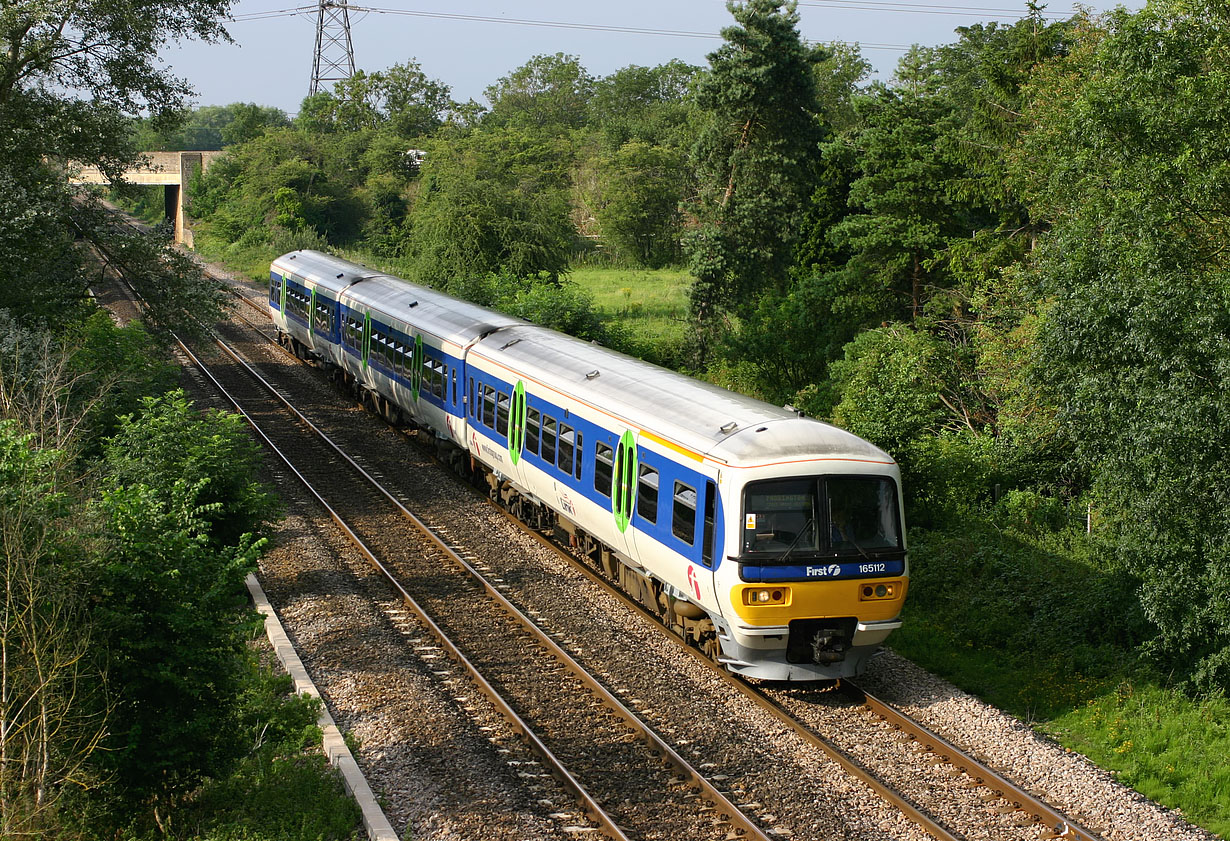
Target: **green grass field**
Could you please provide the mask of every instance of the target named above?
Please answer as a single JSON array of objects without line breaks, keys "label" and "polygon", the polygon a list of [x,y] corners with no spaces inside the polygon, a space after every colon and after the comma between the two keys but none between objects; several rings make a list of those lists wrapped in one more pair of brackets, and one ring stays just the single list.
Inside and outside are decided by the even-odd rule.
[{"label": "green grass field", "polygon": [[688,290],[692,280],[686,271],[675,269],[652,270],[584,267],[575,269],[567,277],[592,296],[595,308],[625,339],[620,348],[653,362],[678,367],[687,339]]}]

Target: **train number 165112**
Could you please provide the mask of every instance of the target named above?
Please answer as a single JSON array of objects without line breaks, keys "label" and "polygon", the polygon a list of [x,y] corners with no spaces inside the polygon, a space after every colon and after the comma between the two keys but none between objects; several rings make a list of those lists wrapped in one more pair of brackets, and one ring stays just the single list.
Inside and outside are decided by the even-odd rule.
[{"label": "train number 165112", "polygon": [[882,563],[870,563],[868,564],[859,564],[859,572],[865,574],[874,573],[886,573],[886,564]]}]

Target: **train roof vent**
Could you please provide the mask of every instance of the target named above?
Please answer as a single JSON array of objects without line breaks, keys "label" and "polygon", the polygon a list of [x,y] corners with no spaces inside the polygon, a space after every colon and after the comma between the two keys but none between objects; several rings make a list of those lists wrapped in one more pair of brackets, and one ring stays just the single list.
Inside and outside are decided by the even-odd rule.
[{"label": "train roof vent", "polygon": [[600,370],[594,369],[586,374],[586,380],[592,380],[600,376]]},{"label": "train roof vent", "polygon": [[499,349],[506,350],[512,346],[522,341],[522,338],[518,337],[519,338],[514,338],[505,344]]},{"label": "train roof vent", "polygon": [[339,279],[341,279],[344,275],[344,273],[342,272],[340,272],[335,276]]},{"label": "train roof vent", "polygon": [[734,431],[739,426],[735,421],[730,421],[720,427],[720,431],[724,434],[728,434]]}]

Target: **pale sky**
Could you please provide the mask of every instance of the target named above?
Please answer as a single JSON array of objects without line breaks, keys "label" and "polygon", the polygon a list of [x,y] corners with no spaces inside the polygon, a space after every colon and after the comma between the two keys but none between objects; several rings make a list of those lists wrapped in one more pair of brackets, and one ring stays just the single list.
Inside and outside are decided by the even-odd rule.
[{"label": "pale sky", "polygon": [[[600,78],[628,65],[655,66],[675,58],[700,66],[720,43],[719,31],[734,22],[723,0],[623,0],[612,4],[559,0],[451,0],[372,0],[371,5],[349,0],[352,39],[357,70],[376,71],[414,59],[429,77],[449,86],[455,100],[473,99],[486,106],[484,89],[537,54],[574,54],[591,75]],[[187,78],[199,93],[195,105],[220,105],[249,101],[295,113],[310,86],[316,34],[316,6],[309,0],[237,0],[228,27],[235,45],[191,43],[163,50],[162,56],[177,75]],[[956,27],[995,20],[1011,24],[1025,15],[1024,3],[997,0],[799,0],[800,32],[808,41],[858,43],[880,78],[889,79],[898,60],[911,43],[931,46],[953,42]],[[1053,3],[1044,10],[1048,18],[1068,17],[1073,7]],[[1088,4],[1095,12],[1121,4],[1103,1]],[[1133,0],[1124,5],[1139,9],[1144,0]]]}]

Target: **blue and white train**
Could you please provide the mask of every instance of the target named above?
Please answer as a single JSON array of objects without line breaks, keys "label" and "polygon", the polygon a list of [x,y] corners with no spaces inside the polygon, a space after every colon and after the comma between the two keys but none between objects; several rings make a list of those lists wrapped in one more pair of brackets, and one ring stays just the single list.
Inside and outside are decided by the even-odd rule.
[{"label": "blue and white train", "polygon": [[269,303],[273,320],[288,345],[334,370],[383,410],[432,433],[456,460],[485,476],[493,495],[533,524],[554,527],[680,634],[738,675],[771,680],[826,680],[856,675],[899,622],[909,578],[898,467],[885,452],[843,430],[323,253],[299,250],[279,257],[271,266]]}]

